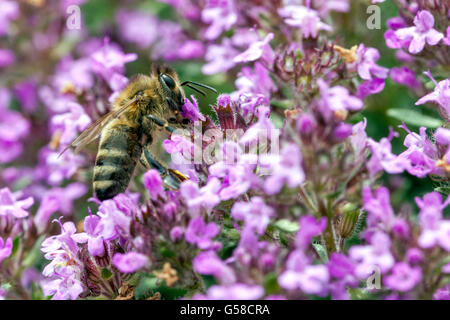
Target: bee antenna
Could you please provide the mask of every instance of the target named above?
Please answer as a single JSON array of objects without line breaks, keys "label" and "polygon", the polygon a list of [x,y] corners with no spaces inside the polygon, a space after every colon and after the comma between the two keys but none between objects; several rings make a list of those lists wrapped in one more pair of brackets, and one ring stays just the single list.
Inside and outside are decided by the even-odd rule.
[{"label": "bee antenna", "polygon": [[203,91],[197,88],[196,88],[189,84],[186,85],[186,86],[203,95],[204,96],[206,96],[206,93]]},{"label": "bee antenna", "polygon": [[210,90],[215,93],[218,93],[218,91],[214,88],[204,84],[198,82],[190,81],[186,81],[182,83],[181,86],[188,85],[190,88],[189,84],[192,85],[196,85],[206,89]]}]

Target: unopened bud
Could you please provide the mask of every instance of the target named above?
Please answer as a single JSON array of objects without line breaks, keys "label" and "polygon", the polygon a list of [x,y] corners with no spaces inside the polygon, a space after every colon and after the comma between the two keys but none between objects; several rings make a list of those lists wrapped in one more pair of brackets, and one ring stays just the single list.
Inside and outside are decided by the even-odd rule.
[{"label": "unopened bud", "polygon": [[347,203],[340,209],[342,216],[342,217],[338,225],[338,229],[339,235],[343,238],[347,238],[351,236],[354,230],[360,213],[360,209],[355,205],[351,203]]}]

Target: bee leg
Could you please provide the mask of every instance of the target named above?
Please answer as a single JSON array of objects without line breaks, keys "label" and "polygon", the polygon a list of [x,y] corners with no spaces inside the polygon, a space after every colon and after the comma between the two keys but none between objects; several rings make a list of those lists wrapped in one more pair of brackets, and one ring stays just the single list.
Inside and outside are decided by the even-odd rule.
[{"label": "bee leg", "polygon": [[154,122],[154,123],[172,133],[173,132],[175,131],[175,128],[171,127],[166,120],[161,119],[152,115],[147,115],[146,117]]},{"label": "bee leg", "polygon": [[150,169],[156,169],[162,177],[165,187],[169,189],[178,189],[181,182],[188,179],[185,176],[176,170],[166,168],[152,156],[148,148],[144,148],[143,154],[141,159],[141,163],[146,167]]}]

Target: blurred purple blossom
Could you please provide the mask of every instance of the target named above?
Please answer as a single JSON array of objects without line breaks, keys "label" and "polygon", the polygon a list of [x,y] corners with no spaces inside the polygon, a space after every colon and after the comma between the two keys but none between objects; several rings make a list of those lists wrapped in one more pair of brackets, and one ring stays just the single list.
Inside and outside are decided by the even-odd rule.
[{"label": "blurred purple blossom", "polygon": [[203,10],[201,16],[203,22],[210,25],[205,32],[204,35],[207,40],[213,40],[219,37],[222,32],[228,30],[237,22],[238,16],[235,5],[234,0],[208,0],[206,6]]},{"label": "blurred purple blossom", "polygon": [[19,12],[19,5],[16,1],[2,0],[0,2],[0,6],[2,9],[0,13],[0,36],[8,35],[8,34],[10,30],[10,23],[18,18],[20,13]]},{"label": "blurred purple blossom", "polygon": [[193,269],[200,274],[211,275],[218,279],[221,284],[230,284],[236,282],[236,277],[231,267],[227,266],[225,262],[220,259],[215,252],[210,250],[211,251],[205,251],[198,254],[193,261]]},{"label": "blurred purple blossom", "polygon": [[124,254],[116,253],[113,257],[113,264],[122,272],[127,273],[131,273],[136,271],[149,265],[149,262],[147,256],[136,252],[129,252]]},{"label": "blurred purple blossom", "polygon": [[419,87],[419,83],[416,78],[414,72],[405,66],[401,66],[403,67],[396,67],[391,69],[390,74],[391,79],[397,83],[405,85],[414,89]]},{"label": "blurred purple blossom", "polygon": [[11,238],[7,238],[6,241],[4,240],[0,237],[0,263],[5,259],[9,257],[12,251],[13,243]]},{"label": "blurred purple blossom", "polygon": [[234,219],[238,220],[245,221],[245,227],[249,227],[256,231],[260,236],[264,233],[271,219],[275,214],[274,210],[269,206],[265,205],[263,199],[259,197],[254,197],[248,202],[236,202],[233,206],[231,210],[231,215]]},{"label": "blurred purple blossom", "polygon": [[379,78],[384,79],[388,77],[389,69],[379,66],[376,63],[380,56],[379,51],[375,48],[365,48],[364,44],[360,44],[357,49],[356,53],[358,58],[355,62],[351,64],[352,67],[356,67],[359,75],[362,79],[367,80],[371,80],[374,78]]},{"label": "blurred purple blossom", "polygon": [[9,66],[13,64],[15,62],[16,58],[14,52],[8,49],[0,49],[0,68],[4,68]]},{"label": "blurred purple blossom", "polygon": [[300,27],[302,32],[303,37],[307,38],[311,37],[315,38],[318,36],[318,32],[322,30],[328,31],[332,31],[332,27],[326,23],[322,22],[317,11],[307,7],[298,5],[288,5],[278,10],[279,15],[284,18],[285,23],[291,26],[296,27]]},{"label": "blurred purple blossom", "polygon": [[205,250],[213,248],[215,244],[212,239],[217,236],[219,232],[219,228],[214,222],[206,223],[204,222],[203,217],[198,217],[191,220],[185,232],[185,236],[187,243],[194,244],[201,249]]},{"label": "blurred purple blossom", "polygon": [[429,45],[435,45],[444,37],[442,33],[433,28],[435,20],[432,14],[429,11],[423,10],[418,12],[414,19],[414,26],[410,27],[402,28],[395,31],[395,35],[401,40],[408,41],[408,51],[413,54],[416,54],[422,51],[426,43]]},{"label": "blurred purple blossom", "polygon": [[385,286],[389,289],[404,292],[410,291],[411,289],[421,281],[422,276],[422,272],[420,268],[416,266],[414,267],[409,266],[406,262],[398,262],[393,268],[391,274],[385,277],[384,282]]}]

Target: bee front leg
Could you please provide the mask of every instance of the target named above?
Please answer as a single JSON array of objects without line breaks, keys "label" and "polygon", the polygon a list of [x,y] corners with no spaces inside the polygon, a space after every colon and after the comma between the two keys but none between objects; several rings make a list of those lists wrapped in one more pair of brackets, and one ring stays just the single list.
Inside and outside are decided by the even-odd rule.
[{"label": "bee front leg", "polygon": [[158,171],[162,178],[164,184],[166,188],[171,189],[178,189],[181,182],[188,179],[184,175],[177,171],[169,168],[167,168],[158,161],[152,155],[148,147],[145,147],[142,154],[140,161],[146,168],[150,169],[154,169]]},{"label": "bee front leg", "polygon": [[175,128],[170,126],[167,121],[159,118],[152,115],[147,115],[146,117],[152,121],[157,125],[165,129],[171,133],[175,131]]}]

